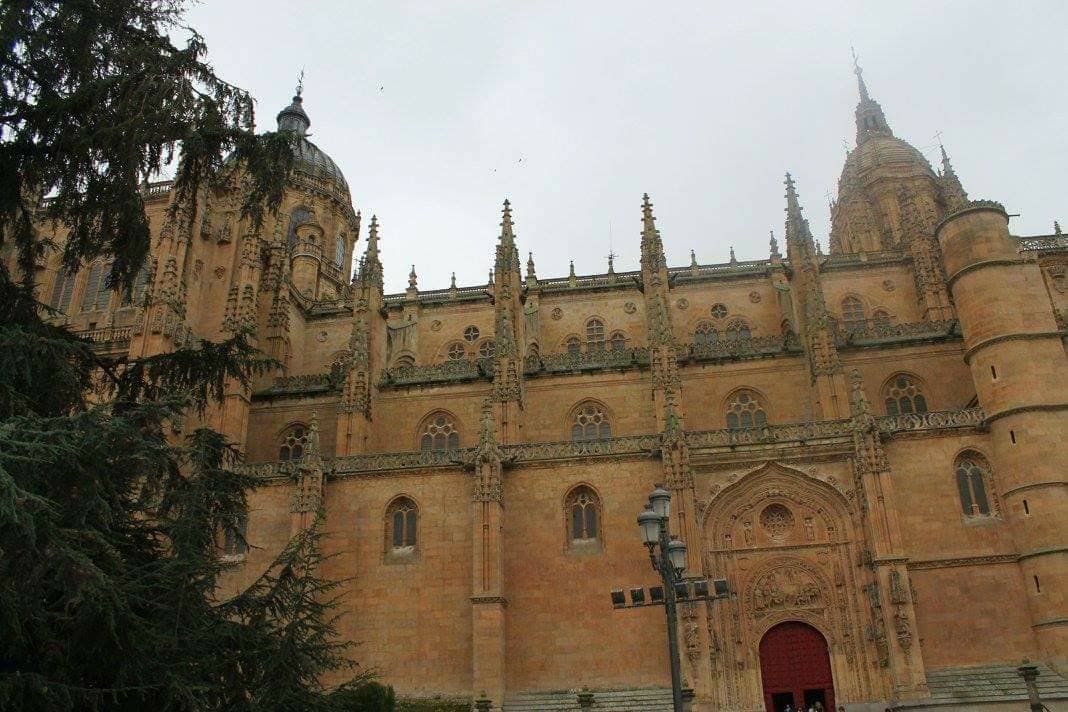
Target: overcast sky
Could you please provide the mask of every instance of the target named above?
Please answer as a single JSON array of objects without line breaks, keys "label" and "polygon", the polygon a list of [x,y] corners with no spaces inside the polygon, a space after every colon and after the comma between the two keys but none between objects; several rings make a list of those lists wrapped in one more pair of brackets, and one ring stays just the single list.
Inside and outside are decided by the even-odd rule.
[{"label": "overcast sky", "polygon": [[414,261],[421,289],[445,288],[454,270],[461,285],[483,283],[492,264],[503,198],[511,199],[521,255],[533,249],[539,277],[566,275],[570,258],[579,274],[604,272],[610,247],[617,255],[616,270],[638,268],[641,193],[650,192],[671,265],[688,264],[690,248],[702,263],[725,262],[732,244],[740,260],[766,258],[769,229],[781,238],[784,219],[783,173],[792,171],[814,232],[825,245],[829,226],[828,195],[835,195],[847,145],[854,145],[857,92],[849,46],[856,46],[871,95],[882,104],[893,132],[918,148],[936,165],[938,131],[970,196],[1001,200],[1012,214],[1015,234],[1049,234],[1054,219],[1068,220],[1067,2],[853,2],[841,3],[524,2],[204,0],[187,18],[206,37],[210,58],[221,76],[249,90],[258,99],[258,124],[273,129],[277,112],[289,102],[301,67],[305,70],[304,105],[312,121],[312,139],[338,162],[349,183],[355,207],[380,219],[388,291],[402,290]]}]

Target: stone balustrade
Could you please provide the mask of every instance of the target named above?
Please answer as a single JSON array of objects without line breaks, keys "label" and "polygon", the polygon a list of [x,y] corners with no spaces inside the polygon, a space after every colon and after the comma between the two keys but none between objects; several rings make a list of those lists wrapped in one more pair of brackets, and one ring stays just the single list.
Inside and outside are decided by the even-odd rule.
[{"label": "stone balustrade", "polygon": [[609,369],[622,369],[649,365],[649,350],[643,347],[621,349],[597,349],[585,351],[557,353],[540,356],[529,356],[524,359],[524,374],[530,376],[542,374],[562,373]]},{"label": "stone balustrade", "polygon": [[77,336],[97,344],[113,344],[119,342],[128,342],[131,336],[132,327],[127,326],[125,327],[107,327],[99,328],[77,332]]},{"label": "stone balustrade", "polygon": [[929,321],[906,323],[877,323],[869,319],[862,327],[840,327],[836,335],[838,346],[846,348],[853,346],[880,346],[892,343],[901,343],[958,338],[961,334],[958,322],[954,320],[942,321]]},{"label": "stone balustrade", "polygon": [[446,361],[438,364],[403,366],[386,369],[382,372],[379,386],[383,387],[469,381],[482,379],[491,380],[493,376],[492,359],[460,359]]},{"label": "stone balustrade", "polygon": [[889,435],[913,431],[930,431],[959,428],[978,428],[984,426],[985,414],[981,408],[969,408],[952,411],[938,411],[919,414],[905,414],[890,416],[881,416],[877,418],[877,425],[880,432]]},{"label": "stone balustrade", "polygon": [[276,377],[270,387],[255,394],[257,395],[308,394],[329,392],[337,389],[340,385],[337,378],[331,373],[322,373],[318,374],[305,374]]},{"label": "stone balustrade", "polygon": [[1019,238],[1020,251],[1038,251],[1051,250],[1068,249],[1068,235],[1058,235],[1054,235],[1026,238]]},{"label": "stone balustrade", "polygon": [[800,353],[800,344],[795,335],[782,336],[770,335],[756,337],[733,339],[720,339],[711,343],[691,344],[680,350],[680,361],[692,360],[700,362],[765,357],[789,352]]}]

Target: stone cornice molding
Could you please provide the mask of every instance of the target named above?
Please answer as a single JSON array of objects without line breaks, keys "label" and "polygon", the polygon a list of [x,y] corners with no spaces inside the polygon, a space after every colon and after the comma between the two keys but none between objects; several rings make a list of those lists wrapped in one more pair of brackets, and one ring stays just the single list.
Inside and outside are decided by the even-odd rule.
[{"label": "stone cornice molding", "polygon": [[989,565],[994,565],[1010,563],[1016,563],[1019,559],[1018,554],[996,554],[994,555],[974,556],[921,560],[910,560],[906,565],[909,570],[922,570]]},{"label": "stone cornice molding", "polygon": [[952,289],[958,279],[970,273],[983,269],[997,267],[1014,267],[1026,263],[1026,261],[1021,259],[995,259],[976,262],[964,266],[948,277],[947,282],[947,288]]},{"label": "stone cornice molding", "polygon": [[1028,340],[1036,340],[1050,338],[1054,338],[1059,340],[1065,336],[1065,332],[1061,329],[1056,331],[1028,332],[1001,335],[989,338],[975,344],[965,350],[964,359],[965,363],[970,365],[971,358],[978,351],[988,346],[1007,341]]},{"label": "stone cornice molding", "polygon": [[1032,412],[1055,412],[1064,410],[1068,410],[1068,403],[1056,403],[1054,404],[1040,404],[1021,406],[1010,408],[988,415],[985,421],[989,424],[998,419],[1021,413]]},{"label": "stone cornice molding", "polygon": [[937,239],[939,232],[947,223],[956,218],[972,212],[989,211],[997,212],[1003,215],[1008,222],[1009,216],[1004,206],[1000,203],[996,201],[984,199],[979,199],[966,202],[956,209],[946,214],[934,229],[934,237]]}]

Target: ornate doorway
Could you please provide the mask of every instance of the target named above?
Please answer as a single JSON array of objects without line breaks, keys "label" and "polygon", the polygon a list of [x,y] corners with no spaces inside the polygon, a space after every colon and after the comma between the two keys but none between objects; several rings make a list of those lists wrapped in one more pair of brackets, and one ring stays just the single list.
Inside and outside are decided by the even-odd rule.
[{"label": "ornate doorway", "polygon": [[824,710],[834,710],[834,693],[829,653],[826,640],[816,629],[806,624],[789,620],[773,627],[763,636],[759,647],[765,709],[769,712],[783,712],[788,702],[793,710],[806,710],[817,701],[821,702]]}]

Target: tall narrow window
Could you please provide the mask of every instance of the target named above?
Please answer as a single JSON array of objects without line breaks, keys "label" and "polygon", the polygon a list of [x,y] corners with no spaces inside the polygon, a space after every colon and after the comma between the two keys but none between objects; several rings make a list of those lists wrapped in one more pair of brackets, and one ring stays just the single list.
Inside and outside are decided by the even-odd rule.
[{"label": "tall narrow window", "polygon": [[991,498],[988,485],[990,478],[989,465],[982,456],[974,452],[964,452],[957,460],[955,470],[958,489],[963,513],[968,516],[988,516],[992,514]]},{"label": "tall narrow window", "polygon": [[696,327],[694,335],[694,342],[695,346],[702,347],[710,346],[714,344],[718,341],[719,334],[715,327],[709,322],[701,322]]},{"label": "tall narrow window", "polygon": [[580,405],[573,413],[571,424],[571,441],[587,441],[611,438],[611,427],[609,419],[602,406],[596,403],[589,402]]},{"label": "tall narrow window", "polygon": [[438,412],[426,419],[420,432],[420,449],[425,452],[442,452],[459,448],[459,436],[454,421],[447,413]]},{"label": "tall narrow window", "polygon": [[726,419],[727,427],[732,429],[756,427],[761,427],[767,424],[766,408],[761,397],[753,390],[743,389],[734,392],[728,399],[726,410]]},{"label": "tall narrow window", "polygon": [[335,257],[334,261],[337,266],[341,267],[343,263],[345,255],[345,241],[344,236],[337,236],[335,243]]},{"label": "tall narrow window", "polygon": [[228,557],[243,557],[247,552],[248,547],[246,538],[247,534],[247,513],[240,513],[231,521],[224,524],[222,532],[223,536],[222,546],[223,554]]},{"label": "tall narrow window", "polygon": [[883,310],[876,310],[872,316],[873,325],[877,328],[886,328],[891,326],[891,321],[887,312]]},{"label": "tall narrow window", "polygon": [[82,312],[106,309],[110,295],[106,277],[110,272],[110,266],[98,262],[93,264],[90,268],[82,300]]},{"label": "tall narrow window", "polygon": [[616,331],[612,334],[609,340],[609,346],[612,351],[623,351],[626,347],[626,337],[624,333]]},{"label": "tall narrow window", "polygon": [[303,455],[308,442],[308,435],[306,426],[302,424],[296,424],[291,426],[283,433],[279,450],[279,460],[287,461],[300,459]]},{"label": "tall narrow window", "polygon": [[844,299],[841,304],[843,326],[848,331],[855,331],[865,328],[865,318],[863,306],[859,299],[851,296]]},{"label": "tall narrow window", "polygon": [[313,222],[314,216],[310,211],[302,207],[296,209],[291,213],[291,217],[287,233],[287,244],[291,250],[297,243],[298,239],[297,230],[302,225]]},{"label": "tall narrow window", "polygon": [[587,350],[591,352],[603,350],[605,345],[605,328],[603,322],[598,319],[590,319],[586,326],[586,332]]},{"label": "tall narrow window", "polygon": [[577,354],[581,353],[581,343],[578,337],[572,336],[567,339],[565,345],[567,353],[572,354]]},{"label": "tall narrow window", "polygon": [[138,305],[142,304],[151,276],[151,272],[147,264],[140,269],[128,296],[124,292],[122,300],[122,306]]},{"label": "tall narrow window", "polygon": [[569,525],[569,538],[572,544],[583,544],[595,542],[600,539],[599,533],[600,503],[598,496],[589,486],[581,485],[571,490],[565,501],[565,509]]},{"label": "tall narrow window", "polygon": [[414,501],[407,497],[402,496],[393,500],[387,510],[386,521],[386,537],[389,548],[396,552],[414,549],[417,542],[417,531],[418,509]]},{"label": "tall narrow window", "polygon": [[61,312],[66,313],[69,308],[72,296],[77,273],[68,272],[66,268],[61,268],[57,271],[50,302],[51,306]]},{"label": "tall narrow window", "polygon": [[915,378],[905,374],[899,374],[891,379],[884,388],[884,402],[887,414],[892,415],[919,413],[928,413],[928,407],[921,386]]}]

